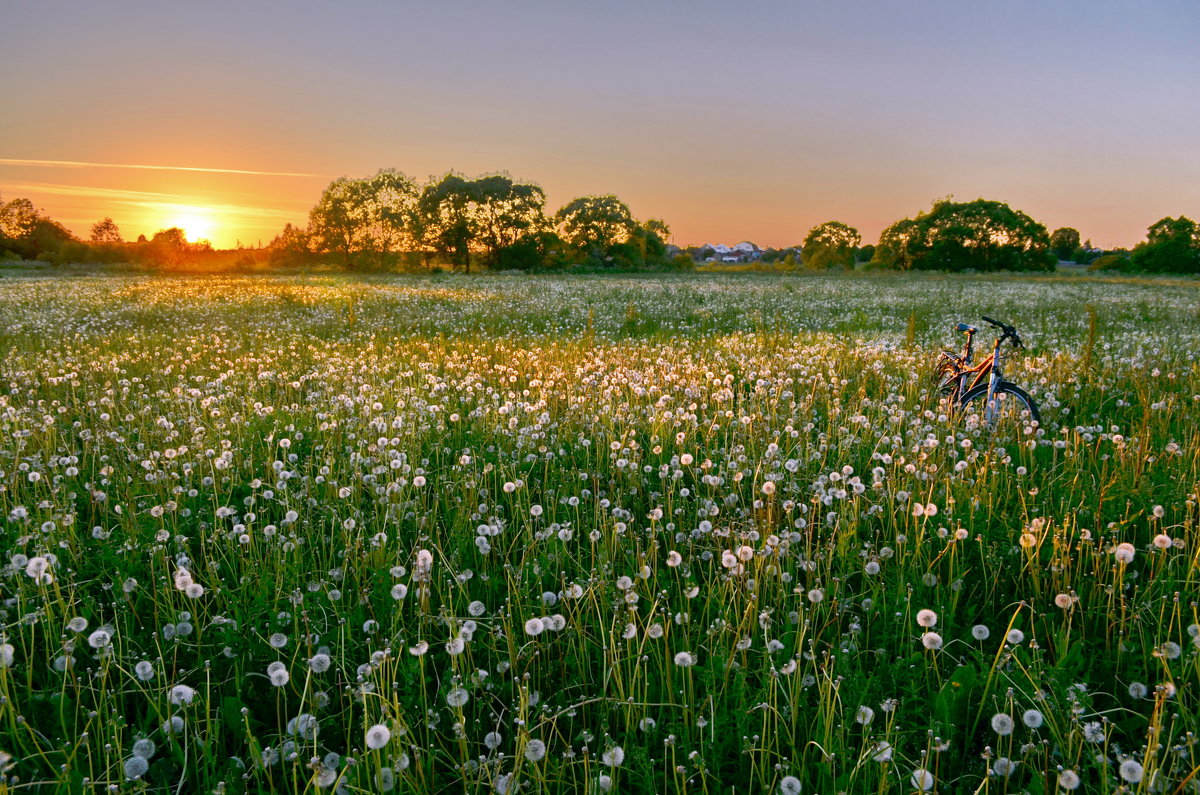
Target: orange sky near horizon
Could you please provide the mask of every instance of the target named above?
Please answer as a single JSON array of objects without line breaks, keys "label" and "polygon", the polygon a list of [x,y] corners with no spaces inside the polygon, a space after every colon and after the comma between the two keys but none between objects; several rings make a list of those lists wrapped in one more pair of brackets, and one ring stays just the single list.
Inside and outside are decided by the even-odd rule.
[{"label": "orange sky near horizon", "polygon": [[506,6],[463,0],[434,4],[338,5],[299,0],[286,8],[221,0],[195,5],[128,0],[93,6],[50,0],[8,7],[0,34],[0,73],[24,75],[0,84],[0,197],[27,197],[83,238],[97,219],[112,216],[128,240],[175,224],[219,247],[268,243],[287,222],[302,224],[329,180],[393,167],[420,181],[453,170],[472,176],[502,171],[545,188],[549,213],[579,195],[614,193],[639,217],[666,219],[677,245],[750,241],[764,247],[797,244],[816,223],[840,219],[873,243],[882,229],[944,197],[1002,199],[1051,228],[1073,226],[1100,247],[1133,246],[1152,223],[1167,215],[1200,216],[1200,159],[1194,143],[1200,105],[1184,99],[1200,95],[1200,7],[1182,0],[975,4],[936,0],[917,5],[861,0],[849,4],[615,2],[597,6],[518,0]]}]

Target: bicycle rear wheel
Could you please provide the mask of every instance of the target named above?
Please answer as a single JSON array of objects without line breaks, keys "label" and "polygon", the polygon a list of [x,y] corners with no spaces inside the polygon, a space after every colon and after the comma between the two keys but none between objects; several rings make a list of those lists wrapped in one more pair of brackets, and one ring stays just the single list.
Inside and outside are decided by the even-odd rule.
[{"label": "bicycle rear wheel", "polygon": [[966,417],[968,426],[987,428],[993,431],[1009,429],[1019,432],[1032,423],[1041,424],[1040,412],[1035,402],[1022,388],[1005,380],[996,385],[990,407],[987,400],[988,384],[980,384],[963,395],[960,401],[960,409]]}]

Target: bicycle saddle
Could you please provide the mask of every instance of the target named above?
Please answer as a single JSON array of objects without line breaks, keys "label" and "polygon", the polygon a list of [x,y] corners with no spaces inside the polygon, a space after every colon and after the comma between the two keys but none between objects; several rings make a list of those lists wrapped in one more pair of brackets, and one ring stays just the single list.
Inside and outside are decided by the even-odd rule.
[{"label": "bicycle saddle", "polygon": [[957,331],[965,333],[975,333],[978,329],[975,327],[968,324],[962,323],[957,323]]}]

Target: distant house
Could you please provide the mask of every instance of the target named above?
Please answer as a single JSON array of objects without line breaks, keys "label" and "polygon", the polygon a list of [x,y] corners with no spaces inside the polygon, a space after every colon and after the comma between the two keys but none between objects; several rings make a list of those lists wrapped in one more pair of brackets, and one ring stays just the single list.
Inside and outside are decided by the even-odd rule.
[{"label": "distant house", "polygon": [[749,241],[742,241],[733,246],[729,246],[722,244],[708,244],[701,246],[696,249],[697,258],[707,262],[742,263],[756,261],[763,256],[764,251]]}]

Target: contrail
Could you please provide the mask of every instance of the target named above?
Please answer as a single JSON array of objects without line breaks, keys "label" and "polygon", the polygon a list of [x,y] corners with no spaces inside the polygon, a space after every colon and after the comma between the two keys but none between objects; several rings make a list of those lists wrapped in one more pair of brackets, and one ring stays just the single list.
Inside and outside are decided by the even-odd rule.
[{"label": "contrail", "polygon": [[318,174],[294,172],[274,172],[232,169],[132,164],[122,164],[59,160],[16,159],[0,158],[0,165],[78,168],[87,167],[177,171],[289,177],[318,177],[323,176]]}]

